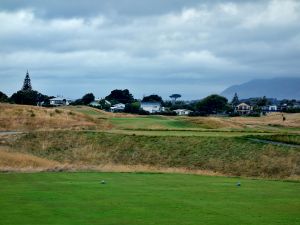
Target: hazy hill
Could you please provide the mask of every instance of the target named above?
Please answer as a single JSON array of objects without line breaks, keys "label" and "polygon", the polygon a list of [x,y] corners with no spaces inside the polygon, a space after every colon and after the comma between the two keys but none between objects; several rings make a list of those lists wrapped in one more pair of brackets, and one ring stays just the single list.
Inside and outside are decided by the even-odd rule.
[{"label": "hazy hill", "polygon": [[272,79],[257,79],[238,85],[234,85],[224,90],[221,94],[231,100],[235,92],[238,94],[239,98],[243,98],[258,97],[265,96],[269,98],[286,99],[300,99],[300,78],[274,78]]}]

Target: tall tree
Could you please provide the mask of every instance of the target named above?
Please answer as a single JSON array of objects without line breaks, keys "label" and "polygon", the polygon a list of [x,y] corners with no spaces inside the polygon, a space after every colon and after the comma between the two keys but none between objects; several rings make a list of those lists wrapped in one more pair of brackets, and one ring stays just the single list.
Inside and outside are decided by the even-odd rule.
[{"label": "tall tree", "polygon": [[196,106],[198,110],[198,111],[202,112],[206,114],[214,114],[222,112],[226,110],[228,101],[225,97],[218,95],[211,95],[207,97],[198,102]]},{"label": "tall tree", "polygon": [[145,102],[161,102],[161,103],[163,102],[162,97],[155,94],[151,94],[153,95],[145,96],[143,97],[142,101]]},{"label": "tall tree", "polygon": [[122,104],[132,103],[134,100],[133,96],[129,91],[128,89],[121,90],[117,89],[116,89],[112,91],[111,92],[108,96],[105,97],[106,100],[111,101],[117,103],[124,103]]},{"label": "tall tree", "polygon": [[28,69],[23,83],[23,86],[21,90],[24,91],[31,91],[32,89],[31,81],[28,71]]},{"label": "tall tree", "polygon": [[239,103],[239,99],[237,93],[235,93],[233,98],[231,102],[232,106],[234,106],[234,107],[238,105]]},{"label": "tall tree", "polygon": [[8,100],[8,96],[4,93],[0,91],[0,102],[7,102]]},{"label": "tall tree", "polygon": [[82,98],[83,99],[81,99],[83,104],[87,105],[91,103],[91,102],[95,100],[95,97],[93,93],[87,93],[89,94],[85,94]]},{"label": "tall tree", "polygon": [[32,105],[37,105],[37,103],[41,101],[44,97],[43,95],[38,92],[33,90],[29,90],[25,91],[20,90],[12,95],[11,98],[12,101],[17,104]]},{"label": "tall tree", "polygon": [[268,103],[268,98],[267,100],[266,96],[262,96],[264,97],[258,99],[257,102],[257,106],[262,107],[262,106],[266,106]]},{"label": "tall tree", "polygon": [[174,100],[175,103],[177,99],[182,97],[181,96],[180,94],[173,94],[170,96],[169,97]]}]

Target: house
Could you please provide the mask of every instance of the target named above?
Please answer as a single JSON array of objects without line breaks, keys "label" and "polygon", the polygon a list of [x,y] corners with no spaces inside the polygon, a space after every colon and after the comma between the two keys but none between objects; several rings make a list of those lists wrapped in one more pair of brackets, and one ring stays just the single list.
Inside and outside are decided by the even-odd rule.
[{"label": "house", "polygon": [[113,112],[120,112],[124,111],[125,107],[125,104],[121,103],[117,103],[119,104],[116,104],[111,107],[110,106],[110,111]]},{"label": "house", "polygon": [[177,109],[172,111],[176,112],[176,114],[180,116],[189,115],[192,111],[191,110],[183,109]]},{"label": "house", "polygon": [[161,103],[159,102],[141,102],[141,106],[140,106],[142,110],[146,111],[150,113],[154,113],[161,112],[162,110]]},{"label": "house", "polygon": [[92,101],[89,105],[93,107],[101,107],[101,103],[100,105],[99,101]]},{"label": "house", "polygon": [[296,102],[293,106],[294,109],[300,109],[300,102]]},{"label": "house", "polygon": [[267,106],[263,106],[262,109],[263,112],[274,112],[278,111],[278,109],[277,105],[269,105]]},{"label": "house", "polygon": [[241,103],[235,107],[235,112],[239,113],[241,115],[245,115],[250,114],[253,109],[253,107],[245,103]]},{"label": "house", "polygon": [[68,105],[73,101],[69,100],[64,99],[66,98],[59,97],[54,98],[50,99],[50,105],[53,106],[63,106]]}]

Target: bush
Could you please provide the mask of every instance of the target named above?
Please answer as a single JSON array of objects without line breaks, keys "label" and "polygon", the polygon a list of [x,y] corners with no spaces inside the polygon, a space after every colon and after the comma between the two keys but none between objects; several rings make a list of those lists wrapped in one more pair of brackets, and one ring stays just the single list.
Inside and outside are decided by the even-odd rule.
[{"label": "bush", "polygon": [[176,116],[177,115],[176,112],[172,111],[164,111],[155,113],[153,113],[157,115],[172,116]]},{"label": "bush", "polygon": [[189,116],[192,117],[203,116],[207,116],[209,115],[205,112],[201,111],[198,111],[194,112],[189,113],[188,117]]},{"label": "bush", "polygon": [[140,109],[138,113],[140,115],[150,115],[150,113],[149,112],[142,109]]},{"label": "bush", "polygon": [[17,104],[32,105],[37,105],[37,104],[40,100],[43,95],[42,95],[36,91],[32,90],[27,90],[29,91],[19,91],[11,96],[11,100],[15,103]]},{"label": "bush", "polygon": [[289,108],[284,112],[289,113],[300,113],[300,108]]},{"label": "bush", "polygon": [[8,100],[9,100],[7,95],[0,91],[0,102],[8,102]]}]

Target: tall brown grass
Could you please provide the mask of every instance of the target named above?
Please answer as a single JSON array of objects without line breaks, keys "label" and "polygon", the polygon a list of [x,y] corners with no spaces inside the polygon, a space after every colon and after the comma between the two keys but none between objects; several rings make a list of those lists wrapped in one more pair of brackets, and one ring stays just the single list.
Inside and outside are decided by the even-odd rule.
[{"label": "tall brown grass", "polygon": [[17,105],[4,104],[0,104],[0,131],[6,130],[23,131],[41,130],[54,129],[104,129],[108,127],[108,122],[104,120],[98,120],[89,116],[79,112],[75,112],[70,110],[57,108],[45,108],[33,106]]}]

